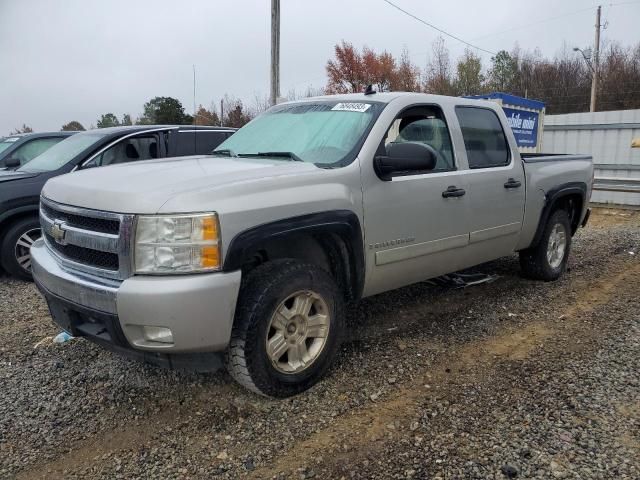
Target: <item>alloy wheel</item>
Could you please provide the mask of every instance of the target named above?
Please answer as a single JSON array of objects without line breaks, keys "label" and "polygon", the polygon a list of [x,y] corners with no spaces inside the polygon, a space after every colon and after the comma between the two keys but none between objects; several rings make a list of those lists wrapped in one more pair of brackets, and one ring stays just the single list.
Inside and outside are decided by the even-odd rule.
[{"label": "alloy wheel", "polygon": [[331,323],[330,312],[326,302],[319,294],[309,290],[294,293],[281,302],[272,316],[267,333],[266,344],[267,354],[274,368],[280,373],[289,374],[299,373],[309,367],[320,355],[326,345]]}]

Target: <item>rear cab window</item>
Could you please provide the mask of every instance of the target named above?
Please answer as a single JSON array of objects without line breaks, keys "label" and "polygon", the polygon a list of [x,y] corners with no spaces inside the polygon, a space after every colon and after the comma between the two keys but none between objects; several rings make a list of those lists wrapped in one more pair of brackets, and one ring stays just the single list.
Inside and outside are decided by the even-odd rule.
[{"label": "rear cab window", "polygon": [[506,136],[499,118],[495,112],[488,108],[469,106],[457,106],[455,110],[461,129],[470,169],[476,169],[502,167],[510,164],[510,151]]}]

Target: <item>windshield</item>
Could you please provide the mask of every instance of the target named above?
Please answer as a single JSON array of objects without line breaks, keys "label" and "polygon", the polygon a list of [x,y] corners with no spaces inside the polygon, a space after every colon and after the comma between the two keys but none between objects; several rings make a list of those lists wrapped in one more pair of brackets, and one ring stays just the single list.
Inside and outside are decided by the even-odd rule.
[{"label": "windshield", "polygon": [[0,152],[4,151],[5,150],[17,142],[20,138],[21,137],[10,137],[6,138],[0,138]]},{"label": "windshield", "polygon": [[355,157],[364,140],[366,134],[383,108],[382,104],[374,102],[331,102],[301,103],[277,106],[261,115],[242,128],[215,149],[233,156],[247,156],[258,155],[291,160],[300,160],[321,165],[344,165],[350,163]]},{"label": "windshield", "polygon": [[82,133],[74,135],[58,143],[35,158],[18,170],[26,172],[45,172],[57,170],[70,161],[81,152],[96,143],[107,135],[104,133],[93,132],[89,133]]}]

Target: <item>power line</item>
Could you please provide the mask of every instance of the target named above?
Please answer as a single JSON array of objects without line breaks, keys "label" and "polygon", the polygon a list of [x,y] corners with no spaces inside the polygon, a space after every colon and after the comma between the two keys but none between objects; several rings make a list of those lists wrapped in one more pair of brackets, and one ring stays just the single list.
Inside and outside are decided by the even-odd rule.
[{"label": "power line", "polygon": [[634,1],[629,1],[613,3],[608,4],[607,6],[611,7],[612,6],[620,6],[634,4],[640,4],[640,0],[636,0]]},{"label": "power line", "polygon": [[496,55],[496,53],[482,48],[472,44],[438,27],[426,21],[403,9],[397,5],[388,0],[382,0],[386,3],[423,24],[433,29],[466,45],[475,49],[482,51],[491,55]]},{"label": "power line", "polygon": [[590,7],[571,12],[564,14],[533,22],[523,25],[512,27],[508,29],[502,31],[489,34],[474,38],[473,40],[478,40],[507,33],[518,30],[524,29],[535,26],[540,24],[559,19],[574,15],[588,11],[592,11],[595,7],[591,6]]},{"label": "power line", "polygon": [[[530,22],[524,25],[516,26],[500,31],[473,38],[472,40],[479,40],[519,30],[530,28],[540,24],[549,22],[593,10],[593,9],[597,8],[598,4],[594,4],[594,5],[578,10],[540,20],[538,21]],[[627,5],[640,4],[640,0],[634,0],[636,1],[631,1],[603,4],[603,6],[610,7],[623,6]]]}]

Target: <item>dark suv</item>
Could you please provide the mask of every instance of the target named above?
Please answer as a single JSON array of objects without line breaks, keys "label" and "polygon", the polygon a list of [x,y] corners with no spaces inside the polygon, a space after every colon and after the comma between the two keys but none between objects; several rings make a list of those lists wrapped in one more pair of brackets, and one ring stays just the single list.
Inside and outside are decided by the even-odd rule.
[{"label": "dark suv", "polygon": [[31,277],[31,264],[30,247],[41,234],[38,213],[40,192],[48,179],[77,170],[159,158],[207,154],[234,133],[234,129],[221,127],[187,126],[152,126],[147,125],[98,129],[78,133],[55,145],[15,171],[0,171],[0,263],[6,272],[26,280]]},{"label": "dark suv", "polygon": [[4,138],[0,138],[0,169],[3,168],[15,169],[27,163],[34,158],[61,141],[76,133],[75,131],[32,133],[10,135]]}]

